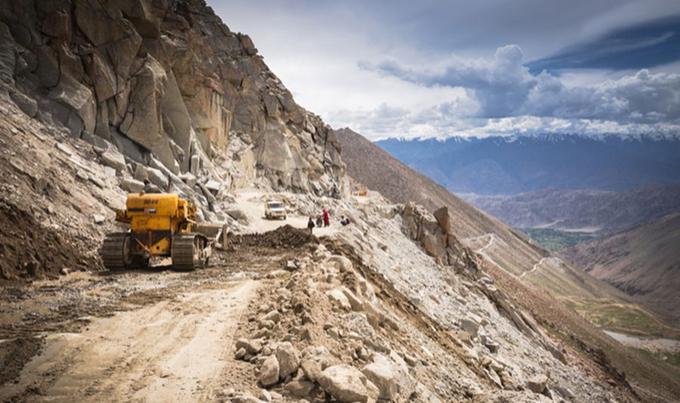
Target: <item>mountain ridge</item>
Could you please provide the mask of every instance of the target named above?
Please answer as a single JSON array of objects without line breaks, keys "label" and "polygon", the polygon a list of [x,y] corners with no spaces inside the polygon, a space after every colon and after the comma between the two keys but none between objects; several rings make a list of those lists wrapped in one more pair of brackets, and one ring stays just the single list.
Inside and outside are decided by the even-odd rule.
[{"label": "mountain ridge", "polygon": [[[383,136],[370,140],[373,142],[379,142],[389,140],[395,140],[403,142],[416,141],[424,141],[435,140],[441,142],[445,142],[449,140],[456,141],[466,141],[491,139],[501,141],[512,142],[520,140],[524,138],[531,139],[559,140],[581,138],[602,141],[609,139],[615,138],[626,141],[636,141],[651,140],[655,141],[672,140],[677,140],[680,136],[674,133],[656,133],[648,132],[636,134],[624,133],[584,133],[580,132],[566,133],[528,132],[530,133],[490,134],[456,134],[444,136]],[[352,129],[348,127],[344,129]]]},{"label": "mountain ridge", "polygon": [[621,231],[649,222],[654,221],[667,214],[680,210],[680,185],[669,185],[665,186],[648,186],[620,192],[584,189],[571,190],[555,189],[548,189],[509,196],[486,196],[460,193],[460,197],[515,228],[547,228],[565,231],[576,231],[590,229],[594,235],[610,234]]},{"label": "mountain ridge", "polygon": [[515,141],[499,138],[470,139],[466,140],[434,140],[412,141],[385,140],[375,142],[398,159],[438,182],[450,191],[490,195],[511,194],[541,190],[547,188],[570,189],[586,188],[621,191],[652,184],[680,184],[680,161],[676,158],[680,151],[680,140],[623,140],[619,138],[607,138],[601,141],[585,137],[564,136],[558,139],[522,137]]}]

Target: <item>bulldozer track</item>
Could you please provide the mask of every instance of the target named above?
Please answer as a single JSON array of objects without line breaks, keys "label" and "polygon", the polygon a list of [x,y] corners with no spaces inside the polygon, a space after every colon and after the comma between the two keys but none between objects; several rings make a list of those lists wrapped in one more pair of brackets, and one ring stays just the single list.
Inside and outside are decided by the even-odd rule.
[{"label": "bulldozer track", "polygon": [[103,264],[108,270],[115,271],[125,270],[130,262],[126,260],[125,248],[126,242],[130,242],[131,237],[129,233],[111,233],[105,237],[100,253]]},{"label": "bulldozer track", "polygon": [[191,271],[204,266],[204,262],[199,253],[203,245],[198,245],[201,243],[205,244],[206,240],[201,235],[191,233],[193,234],[185,234],[173,236],[171,253],[173,266],[176,270],[187,271]]}]

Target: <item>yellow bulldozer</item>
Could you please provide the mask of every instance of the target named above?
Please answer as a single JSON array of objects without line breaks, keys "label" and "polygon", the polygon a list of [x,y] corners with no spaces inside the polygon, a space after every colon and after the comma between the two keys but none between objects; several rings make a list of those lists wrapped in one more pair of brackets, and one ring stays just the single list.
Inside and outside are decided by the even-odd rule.
[{"label": "yellow bulldozer", "polygon": [[149,268],[151,257],[171,257],[173,269],[188,271],[208,266],[214,242],[222,237],[222,227],[201,224],[197,222],[195,206],[189,201],[182,198],[175,194],[159,193],[141,193],[127,195],[126,209],[116,211],[116,221],[129,225],[129,231],[108,234],[104,239],[100,254],[104,265],[107,269],[116,271],[137,268]]}]

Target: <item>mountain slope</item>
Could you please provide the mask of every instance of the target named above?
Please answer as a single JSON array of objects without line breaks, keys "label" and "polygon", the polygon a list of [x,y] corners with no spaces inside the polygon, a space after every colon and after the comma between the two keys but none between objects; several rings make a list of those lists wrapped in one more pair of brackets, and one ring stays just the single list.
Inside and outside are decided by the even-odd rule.
[{"label": "mountain slope", "polygon": [[409,166],[430,177],[453,192],[483,194],[513,194],[540,190],[548,188],[567,189],[596,189],[621,191],[653,184],[680,184],[680,139],[643,137],[636,139],[607,136],[600,139],[576,135],[519,136],[514,137],[462,138],[453,137],[442,141],[433,139],[421,140],[402,140],[390,139],[379,141],[378,145]]},{"label": "mountain slope", "polygon": [[0,2],[0,80],[4,92],[29,116],[102,148],[114,147],[123,154],[134,172],[139,165],[167,171],[164,176],[183,176],[183,180],[193,183],[196,176],[200,183],[210,175],[232,189],[258,181],[263,186],[322,194],[343,186],[337,179],[343,177],[339,151],[324,122],[295,103],[291,94],[268,68],[248,36],[232,32],[203,0],[32,1]]},{"label": "mountain slope", "polygon": [[546,288],[558,296],[570,298],[597,300],[605,296],[616,299],[625,297],[620,291],[588,275],[583,275],[582,271],[551,255],[545,250],[531,243],[528,238],[494,218],[466,203],[431,180],[409,168],[383,150],[350,129],[342,129],[336,131],[347,166],[348,174],[371,189],[375,189],[392,201],[402,203],[413,201],[422,205],[433,211],[443,206],[447,207],[453,219],[452,224],[454,231],[468,246],[482,254],[493,264],[519,280]]},{"label": "mountain slope", "polygon": [[[338,143],[323,121],[295,105],[289,93],[268,69],[246,35],[232,33],[203,1],[123,0],[30,1],[0,3],[0,78],[3,84],[0,93],[0,195],[0,247],[4,256],[0,302],[0,399],[4,401],[62,400],[67,401],[135,400],[230,401],[283,401],[365,401],[379,398],[420,402],[455,401],[548,401],[554,399],[632,402],[653,395],[665,400],[680,395],[677,372],[662,363],[656,368],[619,346],[543,290],[534,297],[520,265],[534,248],[489,218],[476,220],[455,210],[462,226],[497,230],[465,240],[488,259],[483,261],[461,245],[455,232],[421,207],[393,205],[379,196],[369,200],[351,198],[343,190],[346,177]],[[187,273],[155,268],[102,274],[96,253],[103,233],[128,230],[112,220],[128,193],[144,190],[144,179],[193,201],[200,209],[199,220],[219,220],[234,234],[226,251],[215,251],[208,269]],[[301,225],[322,206],[353,217],[353,225],[324,227],[322,239],[289,224]],[[271,232],[262,227],[261,202],[272,196],[288,201],[291,217]],[[554,283],[579,291],[578,280],[590,284],[589,276],[558,265]],[[447,265],[427,253],[426,240],[444,247]],[[538,261],[526,278],[545,274]],[[528,249],[515,256],[508,246]]]},{"label": "mountain slope", "polygon": [[[658,373],[663,364],[647,362],[648,358],[627,350],[565,307],[569,306],[586,315],[596,314],[613,304],[632,318],[629,323],[656,321],[653,317],[626,301],[622,292],[588,275],[581,275],[581,271],[540,249],[499,221],[467,204],[431,180],[409,168],[376,145],[349,129],[336,130],[349,176],[371,189],[379,190],[385,197],[396,202],[417,201],[432,210],[446,206],[452,218],[451,224],[454,232],[464,243],[483,257],[485,269],[494,274],[499,286],[514,301],[532,312],[540,322],[568,343],[576,342],[577,348],[592,353],[599,350],[617,368],[624,370],[638,385],[653,385],[657,383],[657,377],[666,378],[676,370],[668,368]],[[651,400],[657,399],[650,396],[645,397]]]},{"label": "mountain slope", "polygon": [[536,227],[575,231],[581,230],[592,231],[604,234],[623,231],[638,225],[656,220],[672,212],[680,210],[680,186],[675,185],[667,186],[651,186],[620,192],[596,190],[573,190],[551,189],[505,196],[501,195],[492,196],[465,194],[460,197],[515,228],[529,228]]},{"label": "mountain slope", "polygon": [[680,325],[680,251],[680,214],[676,213],[664,217],[658,220],[612,236],[577,245],[562,252],[561,255],[581,267],[596,278],[603,280],[619,288],[637,300]]},{"label": "mountain slope", "polygon": [[[529,243],[524,235],[515,231],[495,218],[484,213],[463,201],[433,181],[409,168],[381,149],[358,134],[346,128],[336,131],[347,165],[348,174],[370,188],[378,191],[390,200],[401,203],[413,201],[424,206],[433,211],[445,205],[454,219],[452,223],[454,230],[474,248],[480,249],[512,275],[519,276],[529,271],[539,262],[549,255],[546,251]],[[594,296],[598,292],[599,284],[592,283],[591,278],[580,276],[578,270],[565,270],[565,284],[573,284],[569,288],[581,294]],[[562,293],[566,290],[556,289]]]}]

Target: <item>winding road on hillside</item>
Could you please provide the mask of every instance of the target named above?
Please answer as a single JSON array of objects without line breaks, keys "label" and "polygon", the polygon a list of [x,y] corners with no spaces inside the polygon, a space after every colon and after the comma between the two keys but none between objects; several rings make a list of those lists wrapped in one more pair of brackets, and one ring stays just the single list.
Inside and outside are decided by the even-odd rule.
[{"label": "winding road on hillside", "polygon": [[528,274],[535,272],[549,257],[543,257],[536,263],[532,267],[532,269],[525,271],[519,276],[511,272],[506,269],[501,265],[494,260],[487,252],[488,249],[492,247],[495,243],[497,238],[495,234],[491,233],[487,233],[479,236],[465,239],[465,243],[469,245],[475,242],[484,238],[489,238],[485,245],[475,250],[475,252],[481,255],[488,261],[510,275],[518,279],[522,279]]},{"label": "winding road on hillside", "polygon": [[523,278],[524,277],[528,274],[535,272],[541,264],[542,264],[546,261],[547,257],[543,257],[535,264],[533,266],[531,270],[523,272],[519,277],[519,278]]},{"label": "winding road on hillside", "polygon": [[480,248],[475,250],[475,252],[483,256],[485,260],[486,260],[505,272],[513,277],[518,278],[518,276],[504,268],[503,266],[499,264],[491,257],[485,251],[490,248],[495,243],[496,239],[496,235],[492,233],[488,233],[477,237],[469,238],[464,240],[466,244],[469,244],[485,237],[488,237],[488,241],[484,246]]}]

